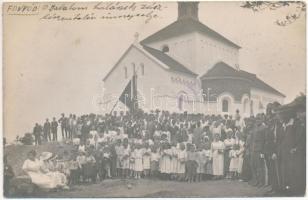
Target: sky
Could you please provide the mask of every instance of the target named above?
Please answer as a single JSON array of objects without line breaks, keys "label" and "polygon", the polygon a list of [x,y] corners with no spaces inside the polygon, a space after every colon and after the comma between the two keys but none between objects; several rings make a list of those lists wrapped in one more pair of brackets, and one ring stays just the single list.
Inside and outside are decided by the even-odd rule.
[{"label": "sky", "polygon": [[[4,13],[4,59],[4,135],[10,141],[18,135],[22,135],[26,132],[31,132],[35,122],[43,123],[46,118],[59,117],[61,113],[68,113],[82,114],[99,111],[95,99],[102,92],[102,79],[108,72],[134,40],[134,35],[138,31],[140,40],[168,25],[177,19],[177,3],[163,3],[163,9],[158,13],[159,17],[146,23],[144,19],[138,18],[130,20],[101,20],[71,21],[39,20],[44,14],[23,16]],[[293,23],[287,26],[280,27],[274,23],[277,19],[282,19],[288,14],[294,12],[294,8],[289,7],[273,11],[266,10],[259,12],[254,12],[240,7],[241,2],[200,2],[199,7],[199,20],[213,29],[241,46],[240,55],[240,68],[255,74],[260,78],[287,96],[285,102],[290,102],[301,92],[306,92],[306,16],[304,15]]]}]

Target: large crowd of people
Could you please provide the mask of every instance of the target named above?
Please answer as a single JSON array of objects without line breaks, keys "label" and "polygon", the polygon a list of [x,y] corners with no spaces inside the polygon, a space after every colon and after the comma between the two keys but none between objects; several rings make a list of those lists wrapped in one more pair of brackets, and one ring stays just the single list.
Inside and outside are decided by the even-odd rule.
[{"label": "large crowd of people", "polygon": [[[234,115],[214,115],[179,113],[171,113],[157,110],[146,113],[140,110],[133,113],[124,112],[101,115],[90,114],[77,117],[72,114],[67,117],[63,113],[60,119],[53,118],[51,122],[47,119],[43,126],[36,124],[33,131],[35,139],[35,145],[40,145],[42,141],[57,141],[58,125],[62,135],[63,141],[74,146],[72,152],[65,151],[60,155],[56,155],[45,152],[39,159],[35,158],[35,152],[31,151],[28,158],[22,168],[31,176],[33,182],[43,187],[51,188],[56,186],[64,187],[76,184],[91,183],[111,178],[156,179],[177,181],[196,182],[223,179],[227,179],[235,181],[245,181],[256,187],[269,187],[268,194],[304,195],[306,186],[305,181],[306,138],[305,109],[303,105],[284,111],[278,112],[280,106],[274,103],[269,105],[266,113],[246,118],[242,118],[238,110]],[[41,169],[36,169],[50,178],[43,183],[33,168],[37,168],[40,162],[44,167],[43,173]]]}]

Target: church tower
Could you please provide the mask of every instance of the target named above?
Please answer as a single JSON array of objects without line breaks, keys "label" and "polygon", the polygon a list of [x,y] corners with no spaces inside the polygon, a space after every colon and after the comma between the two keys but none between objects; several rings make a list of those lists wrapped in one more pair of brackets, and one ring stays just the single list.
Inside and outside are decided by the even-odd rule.
[{"label": "church tower", "polygon": [[177,20],[168,26],[153,34],[141,41],[141,45],[145,45],[161,51],[176,60],[187,68],[200,76],[204,74],[217,63],[222,61],[235,68],[238,63],[238,54],[241,47],[214,30],[200,22],[198,13],[199,11],[199,2],[186,2],[180,1],[178,4],[178,15]]},{"label": "church tower", "polygon": [[190,18],[188,19],[193,19],[198,21],[199,20],[198,15],[198,6],[199,2],[178,2],[178,20],[185,19]]}]

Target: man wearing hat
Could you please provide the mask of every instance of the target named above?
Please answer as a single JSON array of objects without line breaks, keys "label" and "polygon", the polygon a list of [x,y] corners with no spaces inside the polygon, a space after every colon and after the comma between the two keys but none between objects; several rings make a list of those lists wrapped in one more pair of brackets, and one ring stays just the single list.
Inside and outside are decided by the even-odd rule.
[{"label": "man wearing hat", "polygon": [[296,196],[305,194],[305,161],[306,157],[305,152],[306,140],[305,136],[306,132],[305,121],[306,121],[305,116],[306,115],[305,108],[305,102],[306,104],[305,96],[300,96],[293,101],[289,104],[283,106],[278,110],[284,119],[284,134],[279,150],[281,161],[280,169],[281,171],[281,186],[284,191],[288,195]]},{"label": "man wearing hat", "polygon": [[35,145],[41,145],[41,141],[42,127],[37,123],[36,123],[34,128],[33,129],[33,134],[35,138]]},{"label": "man wearing hat", "polygon": [[47,118],[44,124],[43,129],[44,134],[44,138],[46,142],[51,141],[51,135],[50,133],[51,125],[48,118]]},{"label": "man wearing hat", "polygon": [[252,128],[251,137],[251,163],[252,177],[252,181],[249,183],[255,186],[262,187],[265,183],[265,168],[264,153],[265,137],[266,127],[263,123],[263,119],[261,115],[257,114],[256,120],[253,130]]},{"label": "man wearing hat", "polygon": [[295,131],[296,138],[296,142],[294,147],[292,150],[293,153],[295,158],[295,166],[296,168],[295,173],[295,177],[294,194],[297,195],[303,196],[305,195],[306,183],[306,102],[306,98],[300,102],[298,102],[296,109]]},{"label": "man wearing hat", "polygon": [[267,120],[267,130],[265,136],[266,137],[265,142],[265,158],[268,168],[268,173],[269,185],[273,188],[269,192],[270,194],[274,192],[276,192],[280,190],[280,176],[281,178],[279,167],[279,162],[280,158],[279,157],[278,150],[280,147],[283,134],[283,126],[278,114],[274,115],[266,115],[270,117]]},{"label": "man wearing hat", "polygon": [[57,122],[55,117],[53,117],[53,121],[51,123],[51,130],[53,137],[53,141],[57,141],[57,136],[58,122]]},{"label": "man wearing hat", "polygon": [[68,118],[64,116],[66,115],[63,113],[62,112],[61,117],[58,121],[61,125],[61,127],[62,139],[63,139],[67,138],[68,134],[67,126],[68,122]]}]

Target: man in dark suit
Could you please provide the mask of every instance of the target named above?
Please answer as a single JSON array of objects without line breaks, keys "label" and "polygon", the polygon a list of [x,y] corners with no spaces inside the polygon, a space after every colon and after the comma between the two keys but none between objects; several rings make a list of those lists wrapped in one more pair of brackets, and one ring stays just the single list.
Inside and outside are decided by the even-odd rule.
[{"label": "man in dark suit", "polygon": [[35,145],[41,145],[41,141],[42,127],[37,123],[36,123],[34,128],[33,129],[33,134],[35,138]]},{"label": "man in dark suit", "polygon": [[252,129],[251,142],[251,161],[252,177],[252,181],[249,183],[255,186],[262,187],[265,183],[265,169],[264,152],[265,138],[266,126],[262,123],[264,122],[261,115],[257,115],[257,116],[254,128]]},{"label": "man in dark suit", "polygon": [[51,125],[48,118],[47,118],[44,124],[43,129],[44,134],[44,138],[46,142],[51,141],[51,135],[50,133]]},{"label": "man in dark suit", "polygon": [[51,123],[51,130],[53,137],[53,141],[57,141],[57,136],[58,122],[57,122],[55,117],[53,117],[53,121]]},{"label": "man in dark suit", "polygon": [[305,195],[306,185],[306,105],[300,105],[297,109],[296,113],[295,128],[296,142],[294,147],[292,150],[294,156],[295,164],[294,184],[293,188],[293,192],[295,196],[303,196]]},{"label": "man in dark suit", "polygon": [[268,121],[268,126],[265,137],[265,158],[268,169],[268,173],[269,185],[273,188],[269,191],[269,195],[279,191],[280,189],[280,176],[281,178],[279,167],[279,163],[280,157],[279,159],[278,149],[280,146],[283,134],[283,127],[281,122],[277,115],[273,116],[270,117],[272,118],[268,118],[267,123]]},{"label": "man in dark suit", "polygon": [[68,134],[67,125],[67,120],[68,122],[67,117],[66,119],[64,112],[63,114],[62,112],[61,117],[58,121],[61,125],[62,140],[66,138],[67,138]]}]

